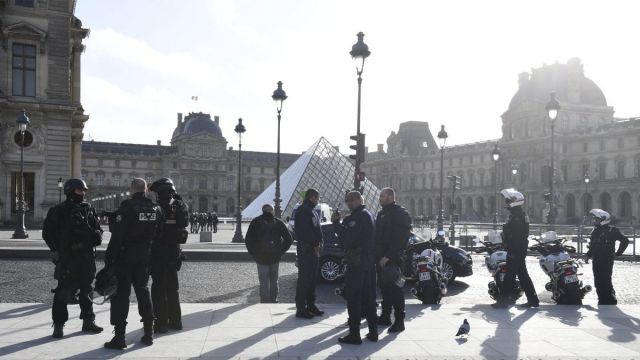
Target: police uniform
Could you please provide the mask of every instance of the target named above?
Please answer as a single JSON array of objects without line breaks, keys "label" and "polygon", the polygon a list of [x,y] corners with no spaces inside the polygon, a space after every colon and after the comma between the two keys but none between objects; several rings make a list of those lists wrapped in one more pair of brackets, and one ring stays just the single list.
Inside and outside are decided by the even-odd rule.
[{"label": "police uniform", "polygon": [[515,278],[518,277],[520,284],[526,295],[528,303],[526,304],[538,306],[539,302],[533,283],[528,273],[526,265],[526,257],[528,249],[529,223],[529,219],[522,208],[522,206],[509,207],[511,213],[507,222],[503,226],[503,245],[507,253],[507,272],[505,275],[503,284],[504,290],[503,298],[499,302],[502,304],[515,301],[514,295]]},{"label": "police uniform", "polygon": [[[622,234],[618,228],[605,223],[605,225],[595,226],[590,236],[590,240],[589,249],[586,255],[593,258],[592,265],[594,277],[594,283],[598,297],[598,305],[617,305],[617,299],[612,283],[612,272],[615,256],[619,256],[623,254],[629,243],[628,238]],[[620,241],[619,249],[615,251],[615,241]]]},{"label": "police uniform", "polygon": [[404,269],[404,259],[411,228],[411,218],[407,210],[394,202],[385,206],[378,212],[375,223],[376,229],[375,252],[375,259],[378,272],[378,284],[381,290],[382,296],[382,312],[378,322],[382,325],[391,325],[390,317],[392,308],[394,310],[395,322],[396,325],[393,330],[404,327],[405,305],[405,301],[403,289],[393,284],[387,284],[382,281],[382,269],[379,264],[380,260],[384,257],[388,258],[389,262],[387,266],[394,266],[400,269]]},{"label": "police uniform", "polygon": [[360,335],[359,329],[362,315],[366,317],[369,329],[369,335],[377,338],[376,315],[375,274],[374,253],[375,231],[375,221],[372,214],[362,205],[352,211],[350,215],[344,218],[342,224],[335,222],[335,228],[344,245],[346,267],[344,293],[347,302],[349,333],[359,339]]},{"label": "police uniform", "polygon": [[319,215],[314,210],[315,206],[310,200],[306,200],[297,208],[294,218],[294,231],[297,244],[298,278],[297,283],[295,300],[298,313],[318,312],[315,303],[316,296],[315,291],[316,286],[315,279],[317,272],[319,253],[315,250],[323,243],[323,235],[321,229],[321,223]]},{"label": "police uniform", "polygon": [[52,318],[55,326],[59,332],[58,337],[62,337],[62,327],[68,319],[67,303],[79,303],[81,311],[80,316],[83,321],[83,331],[100,332],[103,328],[98,328],[94,322],[95,316],[92,304],[88,296],[92,289],[92,283],[96,273],[95,256],[95,247],[101,244],[103,230],[101,228],[94,208],[88,202],[76,202],[68,199],[62,203],[49,210],[43,225],[42,235],[49,248],[58,254],[54,277],[58,282],[55,292],[52,308]]},{"label": "police uniform", "polygon": [[165,332],[167,327],[177,330],[182,329],[179,293],[178,272],[182,264],[180,244],[185,244],[188,236],[186,228],[188,224],[188,207],[177,194],[173,194],[166,200],[160,198],[159,202],[165,218],[165,223],[161,237],[153,243],[151,254],[152,298],[155,317],[155,325],[156,331]]},{"label": "police uniform", "polygon": [[162,234],[162,225],[163,219],[162,210],[146,197],[143,191],[132,195],[131,199],[124,200],[118,208],[115,228],[106,253],[105,261],[107,265],[114,264],[116,268],[116,276],[118,280],[118,288],[117,293],[111,300],[111,323],[115,328],[115,338],[109,343],[105,344],[106,347],[112,347],[108,344],[121,344],[124,340],[124,335],[129,308],[129,298],[132,284],[134,289],[138,303],[138,311],[144,324],[145,338],[150,339],[152,344],[153,321],[154,317],[151,298],[148,286],[149,274],[149,255],[152,242]]}]

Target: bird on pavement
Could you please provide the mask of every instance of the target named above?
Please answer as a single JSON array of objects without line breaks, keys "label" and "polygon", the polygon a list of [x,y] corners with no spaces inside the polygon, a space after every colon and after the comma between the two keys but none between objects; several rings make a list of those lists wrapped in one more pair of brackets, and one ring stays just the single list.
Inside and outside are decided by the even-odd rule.
[{"label": "bird on pavement", "polygon": [[457,336],[468,335],[470,331],[470,325],[466,318],[465,320],[464,318],[463,324],[459,327],[458,331],[455,336]]}]

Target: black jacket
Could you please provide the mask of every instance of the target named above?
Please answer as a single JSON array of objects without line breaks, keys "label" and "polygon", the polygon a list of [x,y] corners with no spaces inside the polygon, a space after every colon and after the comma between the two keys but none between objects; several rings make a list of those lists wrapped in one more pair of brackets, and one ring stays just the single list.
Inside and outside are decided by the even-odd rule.
[{"label": "black jacket", "polygon": [[374,257],[374,249],[376,229],[374,217],[364,206],[360,206],[343,219],[342,223],[334,222],[335,230],[342,242],[345,253],[345,261],[350,268],[360,268],[365,271],[374,269],[375,260]]},{"label": "black jacket", "polygon": [[508,221],[503,226],[502,238],[503,242],[503,246],[507,252],[516,255],[526,255],[528,248],[529,224],[529,219],[520,205],[510,209],[510,215]]},{"label": "black jacket", "polygon": [[188,217],[188,205],[183,201],[179,195],[174,194],[169,202],[164,201],[160,201],[159,205],[162,209],[164,220],[164,224],[161,235],[157,240],[152,243],[151,254],[153,262],[161,262],[174,261],[178,259],[180,255],[180,244],[186,243],[188,233],[187,228],[189,224]]},{"label": "black jacket", "polygon": [[321,229],[321,221],[319,215],[314,211],[315,205],[306,199],[296,210],[294,218],[294,225],[295,237],[297,241],[297,252],[299,255],[312,254],[315,248],[323,242],[323,235]]},{"label": "black jacket", "polygon": [[285,224],[279,219],[275,218],[272,214],[264,213],[264,214],[252,220],[248,228],[245,238],[245,244],[249,253],[258,264],[267,265],[278,263],[283,255],[290,247],[293,241],[290,233]]},{"label": "black jacket", "polygon": [[407,210],[394,202],[394,203],[385,206],[378,212],[375,223],[376,229],[375,254],[375,260],[379,261],[382,257],[386,257],[399,266],[404,262],[404,254],[406,250],[409,236],[412,227],[411,222],[411,218]]},{"label": "black jacket", "polygon": [[[607,225],[596,226],[590,235],[590,240],[589,249],[585,256],[590,257],[596,257],[605,256],[609,257],[614,255],[619,256],[623,254],[629,243],[629,241],[627,237],[623,235],[617,227],[606,224]],[[616,241],[621,242],[616,253],[615,249],[615,244]]]}]

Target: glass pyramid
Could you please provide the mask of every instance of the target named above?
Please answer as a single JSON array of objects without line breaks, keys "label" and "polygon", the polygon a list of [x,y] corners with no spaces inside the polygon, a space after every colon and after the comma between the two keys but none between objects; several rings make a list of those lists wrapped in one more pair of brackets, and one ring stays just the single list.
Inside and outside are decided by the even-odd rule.
[{"label": "glass pyramid", "polygon": [[[322,136],[281,175],[281,196],[282,218],[286,219],[297,205],[303,201],[303,193],[310,188],[316,188],[320,193],[321,203],[326,203],[333,209],[338,208],[342,212],[348,211],[344,202],[345,193],[353,188],[353,182],[355,167],[346,156],[341,153]],[[263,214],[261,209],[264,204],[274,204],[275,192],[275,180],[248,206],[243,211],[241,216],[245,219],[251,219]],[[364,195],[366,207],[375,215],[379,208],[379,190],[369,179],[365,178],[364,183]]]}]

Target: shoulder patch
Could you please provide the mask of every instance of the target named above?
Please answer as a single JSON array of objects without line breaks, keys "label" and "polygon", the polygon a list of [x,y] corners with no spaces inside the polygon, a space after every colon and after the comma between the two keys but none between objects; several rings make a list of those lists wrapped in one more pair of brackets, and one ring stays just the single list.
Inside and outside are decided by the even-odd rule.
[{"label": "shoulder patch", "polygon": [[120,222],[122,221],[122,217],[119,213],[116,217],[116,222]]},{"label": "shoulder patch", "polygon": [[356,221],[355,220],[351,220],[348,224],[349,227],[355,227],[356,223]]}]

